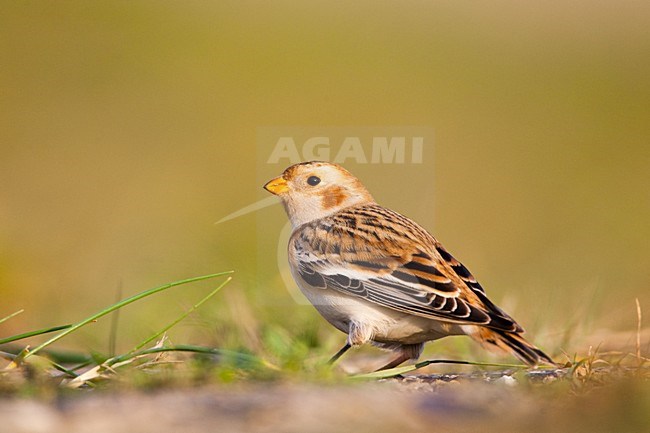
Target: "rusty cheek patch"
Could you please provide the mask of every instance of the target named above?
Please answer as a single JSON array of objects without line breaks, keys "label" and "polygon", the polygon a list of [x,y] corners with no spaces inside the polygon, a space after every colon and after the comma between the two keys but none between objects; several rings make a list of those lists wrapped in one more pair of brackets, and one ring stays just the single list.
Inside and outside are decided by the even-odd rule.
[{"label": "rusty cheek patch", "polygon": [[324,209],[329,209],[333,207],[338,206],[347,198],[347,195],[341,187],[337,186],[333,186],[324,191],[324,195],[322,200],[322,204]]}]

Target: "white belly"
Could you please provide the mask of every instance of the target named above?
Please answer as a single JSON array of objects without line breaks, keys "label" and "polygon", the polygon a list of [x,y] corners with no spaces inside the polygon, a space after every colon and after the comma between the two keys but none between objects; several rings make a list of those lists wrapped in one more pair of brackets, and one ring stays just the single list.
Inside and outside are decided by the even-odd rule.
[{"label": "white belly", "polygon": [[306,284],[298,275],[294,273],[294,277],[302,292],[327,321],[342,332],[349,334],[351,321],[369,328],[373,341],[384,343],[417,344],[441,338],[450,335],[458,335],[464,333],[458,325],[417,316],[384,307],[361,298],[344,294],[331,289],[324,289],[314,288]]}]

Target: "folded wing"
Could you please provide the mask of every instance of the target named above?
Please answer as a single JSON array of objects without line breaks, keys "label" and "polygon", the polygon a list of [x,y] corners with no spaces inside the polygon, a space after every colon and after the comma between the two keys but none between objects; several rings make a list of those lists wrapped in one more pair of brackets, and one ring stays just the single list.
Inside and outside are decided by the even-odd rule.
[{"label": "folded wing", "polygon": [[523,332],[522,328],[511,318],[488,299],[482,287],[465,267],[448,253],[432,236],[408,218],[376,205],[366,205],[358,208],[351,208],[335,215],[301,227],[294,233],[289,244],[289,251],[299,275],[313,287],[335,290],[352,296],[359,297],[388,308],[424,317],[456,323],[481,325],[509,332]]}]

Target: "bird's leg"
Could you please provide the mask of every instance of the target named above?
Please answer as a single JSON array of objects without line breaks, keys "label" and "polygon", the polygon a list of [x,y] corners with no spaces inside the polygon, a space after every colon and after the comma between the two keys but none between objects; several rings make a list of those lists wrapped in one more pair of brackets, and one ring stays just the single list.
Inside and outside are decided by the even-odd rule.
[{"label": "bird's leg", "polygon": [[411,358],[410,354],[402,352],[398,355],[398,356],[389,362],[385,365],[375,371],[380,371],[389,369],[394,368],[398,366]]},{"label": "bird's leg", "polygon": [[349,322],[348,338],[346,344],[329,360],[329,364],[333,364],[335,362],[348,350],[353,346],[357,347],[370,341],[373,333],[373,329],[362,322],[358,322],[353,320]]},{"label": "bird's leg", "polygon": [[351,346],[349,342],[345,342],[347,343],[334,355],[331,358],[328,362],[330,365],[337,361],[345,352],[351,348]]},{"label": "bird's leg", "polygon": [[421,354],[424,346],[423,342],[418,344],[409,344],[401,345],[397,348],[393,348],[393,350],[397,349],[399,354],[395,358],[385,365],[377,370],[375,371],[380,371],[390,369],[398,366],[404,362],[410,359],[416,360]]}]

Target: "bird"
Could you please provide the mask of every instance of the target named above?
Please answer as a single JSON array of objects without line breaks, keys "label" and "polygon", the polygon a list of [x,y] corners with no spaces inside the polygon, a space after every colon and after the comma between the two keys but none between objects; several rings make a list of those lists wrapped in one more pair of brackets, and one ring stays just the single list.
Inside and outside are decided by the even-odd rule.
[{"label": "bird", "polygon": [[280,198],[292,226],[288,247],[288,259],[292,276],[301,291],[321,315],[333,326],[347,335],[346,344],[329,360],[333,364],[348,350],[368,343],[393,352],[395,357],[377,371],[394,368],[407,361],[419,359],[426,342],[453,335],[467,335],[485,346],[504,350],[531,367],[543,363],[556,365],[550,357],[522,336],[523,328],[509,315],[489,299],[484,289],[469,270],[426,230],[409,218],[378,204],[361,181],[340,165],[323,161],[310,161],[291,165],[279,176],[266,183],[263,188]]}]

